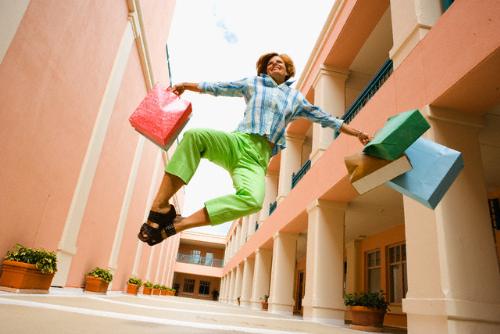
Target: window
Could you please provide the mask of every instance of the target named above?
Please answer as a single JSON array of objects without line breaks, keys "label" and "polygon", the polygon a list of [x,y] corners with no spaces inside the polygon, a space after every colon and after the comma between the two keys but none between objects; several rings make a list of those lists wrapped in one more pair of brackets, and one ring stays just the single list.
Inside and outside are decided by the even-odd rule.
[{"label": "window", "polygon": [[380,253],[380,250],[375,250],[366,254],[367,274],[367,288],[368,292],[379,292],[381,289],[380,283],[381,279]]},{"label": "window", "polygon": [[210,282],[206,281],[200,281],[199,289],[198,293],[201,295],[208,295],[210,291]]},{"label": "window", "polygon": [[184,281],[183,292],[188,293],[193,293],[194,291],[195,280],[193,279],[184,279]]},{"label": "window", "polygon": [[199,250],[193,250],[192,253],[192,263],[196,264],[200,263],[201,255],[201,251]]},{"label": "window", "polygon": [[214,255],[213,253],[206,253],[204,264],[204,265],[208,266],[212,266],[213,265],[213,261]]},{"label": "window", "polygon": [[388,248],[389,260],[388,268],[389,272],[389,303],[395,303],[400,304],[402,300],[406,295],[407,289],[407,279],[406,256],[406,249],[405,244],[401,244]]}]

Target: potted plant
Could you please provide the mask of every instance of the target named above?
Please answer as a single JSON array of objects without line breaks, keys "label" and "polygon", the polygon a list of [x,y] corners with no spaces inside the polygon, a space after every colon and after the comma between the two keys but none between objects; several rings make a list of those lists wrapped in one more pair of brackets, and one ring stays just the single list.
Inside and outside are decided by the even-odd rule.
[{"label": "potted plant", "polygon": [[53,277],[57,269],[57,259],[55,253],[42,249],[38,249],[28,248],[21,245],[17,244],[12,250],[8,251],[2,263],[2,269],[0,275],[0,285],[5,290],[18,292],[21,290],[38,290],[30,292],[48,293]]},{"label": "potted plant", "polygon": [[158,284],[154,284],[152,288],[152,295],[159,295],[160,293],[160,285]]},{"label": "potted plant", "polygon": [[167,295],[168,291],[168,288],[164,285],[160,285],[160,295]]},{"label": "potted plant", "polygon": [[146,281],[144,284],[143,290],[143,294],[146,295],[151,295],[152,291],[153,283],[149,281]]},{"label": "potted plant", "polygon": [[261,299],[261,301],[262,310],[268,310],[268,303],[269,295],[265,294],[267,295],[265,295],[259,299]]},{"label": "potted plant", "polygon": [[170,288],[169,287],[169,291],[168,295],[175,296],[176,292],[176,289]]},{"label": "potted plant", "polygon": [[112,281],[113,277],[112,273],[109,270],[98,267],[96,267],[89,272],[88,272],[85,278],[85,291],[100,293],[106,293],[110,282]]},{"label": "potted plant", "polygon": [[134,277],[130,277],[127,283],[127,293],[137,295],[139,289],[142,285],[142,281],[140,278]]},{"label": "potted plant", "polygon": [[376,293],[372,292],[363,293],[347,294],[344,297],[344,304],[349,307],[352,315],[352,321],[351,328],[361,330],[375,332],[379,332],[382,330],[384,317],[389,305],[384,296],[383,291],[381,291]]}]

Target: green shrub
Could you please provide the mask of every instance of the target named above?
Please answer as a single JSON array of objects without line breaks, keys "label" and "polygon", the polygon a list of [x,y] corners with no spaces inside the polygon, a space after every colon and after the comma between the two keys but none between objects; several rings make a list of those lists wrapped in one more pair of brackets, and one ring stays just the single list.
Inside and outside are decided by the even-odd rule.
[{"label": "green shrub", "polygon": [[159,289],[160,287],[160,290],[165,291],[169,289],[164,285],[160,285]]},{"label": "green shrub", "polygon": [[147,281],[144,283],[144,287],[148,288],[152,288],[153,287],[153,283],[149,281]]},{"label": "green shrub", "polygon": [[25,247],[19,244],[15,244],[17,245],[11,250],[7,252],[5,259],[8,260],[26,263],[30,264],[34,264],[38,270],[45,274],[51,274],[57,272],[57,258],[55,252],[51,252],[44,249],[36,249]]},{"label": "green shrub", "polygon": [[362,306],[375,308],[387,311],[389,304],[386,300],[382,291],[376,293],[374,292],[361,293],[349,294],[345,294],[344,299],[344,304],[347,306]]},{"label": "green shrub", "polygon": [[158,284],[154,284],[153,287],[153,289],[160,289],[160,285]]},{"label": "green shrub", "polygon": [[128,281],[128,283],[136,285],[139,287],[143,286],[142,285],[142,280],[140,278],[134,277],[130,277]]},{"label": "green shrub", "polygon": [[113,277],[112,273],[109,270],[97,267],[86,274],[89,276],[91,276],[103,279],[104,281],[108,283],[112,281]]}]

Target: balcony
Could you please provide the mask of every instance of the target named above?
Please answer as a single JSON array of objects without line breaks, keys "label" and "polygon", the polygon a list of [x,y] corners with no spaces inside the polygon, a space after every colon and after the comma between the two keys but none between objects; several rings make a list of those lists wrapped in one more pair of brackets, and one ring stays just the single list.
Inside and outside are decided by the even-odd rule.
[{"label": "balcony", "polygon": [[[347,124],[349,124],[366,104],[376,93],[379,89],[390,76],[393,70],[393,63],[391,59],[388,59],[382,66],[376,74],[365,88],[341,118]],[[339,135],[339,131],[335,131],[335,138]]]},{"label": "balcony", "polygon": [[311,165],[311,160],[307,160],[297,173],[292,173],[292,185],[291,183],[292,190],[300,180],[307,172],[310,169]]},{"label": "balcony", "polygon": [[270,203],[269,208],[269,217],[277,207],[277,201],[273,201],[275,202]]},{"label": "balcony", "polygon": [[190,254],[186,254],[178,253],[177,258],[177,262],[185,263],[194,264],[212,267],[223,267],[223,260],[221,259],[216,259],[209,257],[204,257]]}]

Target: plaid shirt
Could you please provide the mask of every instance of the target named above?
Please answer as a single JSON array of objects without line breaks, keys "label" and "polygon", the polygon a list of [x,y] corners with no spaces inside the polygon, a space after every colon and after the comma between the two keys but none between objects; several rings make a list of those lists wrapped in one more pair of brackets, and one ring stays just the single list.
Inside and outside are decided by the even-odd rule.
[{"label": "plaid shirt", "polygon": [[286,126],[292,121],[298,118],[305,118],[318,123],[325,127],[337,128],[339,131],[343,121],[334,117],[308,102],[300,92],[290,87],[292,83],[288,81],[279,85],[268,75],[251,77],[232,82],[217,82],[213,83],[205,82],[199,83],[198,87],[202,92],[214,95],[244,97],[247,106],[242,120],[235,131],[240,132],[258,134],[266,137],[271,142],[275,144],[272,154],[277,154],[279,150],[286,147],[285,135]]}]

